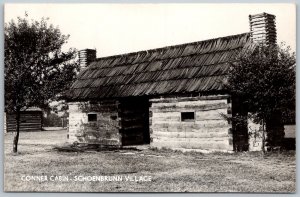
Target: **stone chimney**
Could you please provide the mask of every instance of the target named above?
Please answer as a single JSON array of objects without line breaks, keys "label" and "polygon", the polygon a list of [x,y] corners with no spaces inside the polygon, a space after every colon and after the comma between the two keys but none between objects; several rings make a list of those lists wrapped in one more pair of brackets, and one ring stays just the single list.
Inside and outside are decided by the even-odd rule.
[{"label": "stone chimney", "polygon": [[256,43],[269,45],[276,44],[277,36],[276,32],[275,15],[273,15],[266,13],[260,13],[262,14],[249,15],[250,28],[252,41]]},{"label": "stone chimney", "polygon": [[81,70],[87,67],[90,63],[96,59],[96,50],[92,49],[83,49],[78,52],[79,60]]}]

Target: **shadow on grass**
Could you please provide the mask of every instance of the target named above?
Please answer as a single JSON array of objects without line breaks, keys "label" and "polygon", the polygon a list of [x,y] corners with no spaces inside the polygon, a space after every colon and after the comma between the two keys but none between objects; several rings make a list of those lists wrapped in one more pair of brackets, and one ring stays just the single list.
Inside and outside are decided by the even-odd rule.
[{"label": "shadow on grass", "polygon": [[56,146],[52,149],[58,152],[81,152],[94,151],[99,152],[106,151],[110,151],[117,152],[125,150],[126,151],[143,151],[133,147],[127,147],[109,146],[105,146],[93,144],[69,144],[67,145],[60,146]]},{"label": "shadow on grass", "polygon": [[162,148],[160,149],[151,147],[146,150],[142,150],[138,148],[134,147],[126,147],[110,146],[106,146],[94,144],[63,144],[65,145],[56,146],[51,149],[58,152],[82,152],[80,153],[87,152],[128,152],[126,151],[133,152],[142,152],[146,154],[153,154],[173,156],[178,156],[182,155],[196,157],[228,157],[228,159],[234,159],[257,158],[261,158],[265,159],[272,158],[285,159],[295,157],[296,151],[286,151],[288,150],[280,151],[272,151],[264,153],[260,151],[236,152],[229,153],[225,152],[216,152],[204,153],[192,151],[183,152],[179,150],[174,150],[167,148]]}]

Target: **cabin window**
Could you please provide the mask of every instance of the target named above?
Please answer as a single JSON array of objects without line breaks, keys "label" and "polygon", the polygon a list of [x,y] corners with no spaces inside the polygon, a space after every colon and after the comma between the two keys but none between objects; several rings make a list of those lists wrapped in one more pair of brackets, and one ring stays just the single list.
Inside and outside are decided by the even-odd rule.
[{"label": "cabin window", "polygon": [[181,112],[181,121],[186,122],[195,121],[195,112]]},{"label": "cabin window", "polygon": [[92,122],[97,121],[97,114],[88,114],[88,122]]}]

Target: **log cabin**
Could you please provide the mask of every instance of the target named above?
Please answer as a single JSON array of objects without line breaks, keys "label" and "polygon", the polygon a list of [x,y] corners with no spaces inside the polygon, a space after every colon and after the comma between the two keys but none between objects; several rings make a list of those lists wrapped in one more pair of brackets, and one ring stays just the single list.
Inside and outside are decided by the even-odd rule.
[{"label": "log cabin", "polygon": [[257,43],[276,43],[275,15],[263,13],[249,16],[250,24],[250,32],[201,41],[119,55],[100,58],[96,59],[96,50],[86,49],[79,52],[79,58],[83,67],[76,80],[66,95],[69,106],[69,124],[68,139],[70,143],[78,143],[97,144],[105,146],[124,146],[128,145],[149,144],[153,147],[177,149],[230,151],[235,150],[255,150],[254,144],[258,142],[249,139],[247,128],[237,134],[236,128],[231,121],[225,119],[223,115],[230,117],[240,112],[242,108],[226,89],[225,85],[230,64],[236,60],[237,55],[257,46]]},{"label": "log cabin", "polygon": [[[41,109],[36,107],[31,107],[24,111],[21,111],[20,118],[20,132],[30,132],[41,131],[42,129],[42,120],[43,114]],[[16,115],[14,114],[10,114],[4,113],[4,131],[5,133],[10,132],[15,132],[16,130]]]}]

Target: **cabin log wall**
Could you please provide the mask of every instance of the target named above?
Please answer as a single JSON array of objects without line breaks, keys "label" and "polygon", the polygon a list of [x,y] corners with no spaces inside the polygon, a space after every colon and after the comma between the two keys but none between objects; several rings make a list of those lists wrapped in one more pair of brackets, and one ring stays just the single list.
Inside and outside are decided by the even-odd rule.
[{"label": "cabin log wall", "polygon": [[[108,101],[100,101],[96,103],[92,104],[84,103],[69,103],[69,113],[70,111],[69,120],[69,142],[72,143],[76,142],[80,143],[97,144],[107,146],[121,146],[121,136],[119,132],[120,125],[121,123],[121,119],[118,115],[119,106],[119,102],[115,100],[110,100]],[[88,122],[88,114],[97,114],[97,121]]]},{"label": "cabin log wall", "polygon": [[[226,120],[221,114],[224,114],[230,117],[231,111],[231,105],[229,96],[225,95],[221,95],[217,96],[208,96],[184,98],[172,98],[150,99],[151,106],[150,109],[150,134],[152,143],[150,144],[154,147],[163,148],[161,147],[172,148],[202,149],[231,151],[233,149],[232,142],[231,123]],[[195,120],[190,122],[181,121],[181,112],[195,112]]]},{"label": "cabin log wall", "polygon": [[[22,111],[20,117],[20,132],[24,132],[41,131],[42,127],[42,112],[40,111]],[[5,122],[5,128],[6,132],[15,132],[16,130],[16,115],[12,114],[5,114],[6,121]]]}]

